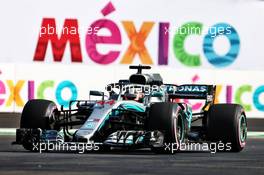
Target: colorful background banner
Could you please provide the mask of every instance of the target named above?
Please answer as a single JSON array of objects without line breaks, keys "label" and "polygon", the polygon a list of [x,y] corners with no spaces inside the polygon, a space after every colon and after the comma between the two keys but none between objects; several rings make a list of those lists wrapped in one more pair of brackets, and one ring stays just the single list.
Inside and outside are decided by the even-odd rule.
[{"label": "colorful background banner", "polygon": [[[128,70],[128,64],[147,64],[153,66],[153,72],[160,72],[166,82],[175,84],[194,83],[217,84],[217,102],[232,103],[241,103],[245,108],[249,117],[264,118],[264,60],[263,47],[264,34],[260,31],[264,28],[263,13],[264,3],[252,0],[247,1],[239,0],[235,1],[223,0],[214,1],[206,0],[201,3],[195,0],[180,1],[159,1],[144,0],[126,1],[114,0],[110,2],[106,0],[89,2],[85,1],[72,2],[68,0],[46,1],[40,5],[37,1],[29,0],[25,2],[10,0],[0,6],[0,112],[20,112],[27,100],[34,98],[42,98],[54,100],[58,105],[67,105],[70,100],[88,98],[89,90],[103,90],[106,84],[127,78],[133,71]],[[201,102],[191,101],[185,101],[193,106],[193,110],[198,110]],[[7,9],[14,9],[15,13]]]}]

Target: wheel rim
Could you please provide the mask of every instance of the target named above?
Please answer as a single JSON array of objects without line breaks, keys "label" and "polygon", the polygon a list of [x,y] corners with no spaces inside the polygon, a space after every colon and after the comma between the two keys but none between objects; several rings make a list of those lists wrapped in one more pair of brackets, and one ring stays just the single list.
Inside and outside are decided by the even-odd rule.
[{"label": "wheel rim", "polygon": [[184,134],[183,129],[183,122],[181,116],[182,115],[178,115],[178,117],[176,118],[174,118],[174,131],[176,143],[181,142],[182,142],[183,138],[183,132]]},{"label": "wheel rim", "polygon": [[246,119],[244,115],[242,114],[239,121],[239,130],[240,138],[239,136],[240,140],[240,143],[244,143],[246,139],[247,135],[247,130]]}]

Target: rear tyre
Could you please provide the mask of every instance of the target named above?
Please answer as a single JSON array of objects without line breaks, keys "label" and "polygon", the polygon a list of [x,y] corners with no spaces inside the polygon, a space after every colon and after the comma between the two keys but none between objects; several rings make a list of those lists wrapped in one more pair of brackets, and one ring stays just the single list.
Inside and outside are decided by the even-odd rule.
[{"label": "rear tyre", "polygon": [[148,130],[153,131],[157,130],[158,131],[162,132],[164,136],[164,140],[163,141],[162,146],[157,147],[153,146],[152,151],[156,153],[176,153],[174,152],[179,150],[178,149],[180,145],[180,143],[184,141],[185,135],[184,120],[181,107],[177,104],[171,103],[155,103],[151,105],[147,124],[148,126]]},{"label": "rear tyre", "polygon": [[[36,99],[38,100],[32,100],[28,101],[24,107],[21,115],[20,128],[37,129],[39,128],[43,130],[47,130],[52,129],[52,124],[53,124],[55,120],[55,116],[56,116],[58,111],[55,103],[51,101],[47,100],[42,100]],[[39,139],[40,138],[29,135],[24,139],[24,140],[22,144],[25,149],[30,150],[32,151],[33,147],[33,144],[37,143]]]},{"label": "rear tyre", "polygon": [[244,110],[242,106],[237,104],[216,104],[212,106],[211,106],[208,112],[207,127],[207,137],[209,141],[214,142],[222,142],[226,145],[224,150],[219,150],[219,147],[218,150],[221,151],[225,151],[240,152],[244,148],[246,144],[247,132],[247,123],[246,116]]}]

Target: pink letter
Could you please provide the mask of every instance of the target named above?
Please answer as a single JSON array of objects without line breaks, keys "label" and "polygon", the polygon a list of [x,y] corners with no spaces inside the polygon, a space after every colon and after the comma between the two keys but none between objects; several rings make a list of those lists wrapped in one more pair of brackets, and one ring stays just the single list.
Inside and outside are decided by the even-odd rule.
[{"label": "pink letter", "polygon": [[119,51],[110,51],[106,54],[102,54],[97,51],[96,44],[121,44],[121,36],[120,31],[118,27],[113,21],[106,19],[100,19],[102,20],[98,20],[93,23],[92,22],[91,28],[98,28],[98,31],[103,28],[105,28],[109,30],[111,34],[110,36],[100,36],[99,37],[97,33],[87,34],[86,37],[86,50],[91,59],[95,62],[99,64],[108,64],[113,62],[116,60],[120,53]]}]

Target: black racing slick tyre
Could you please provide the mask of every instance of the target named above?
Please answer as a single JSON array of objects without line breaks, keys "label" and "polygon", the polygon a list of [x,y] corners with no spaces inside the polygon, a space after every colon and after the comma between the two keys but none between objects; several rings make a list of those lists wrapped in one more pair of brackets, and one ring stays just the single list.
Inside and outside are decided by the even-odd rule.
[{"label": "black racing slick tyre", "polygon": [[216,104],[211,106],[208,112],[207,127],[207,139],[212,142],[220,142],[220,141],[227,145],[228,143],[230,148],[226,149],[219,151],[225,151],[240,152],[244,148],[246,144],[247,132],[247,123],[246,116],[244,110],[242,106],[237,104]]},{"label": "black racing slick tyre", "polygon": [[[20,128],[32,129],[36,129],[47,130],[52,129],[52,124],[53,124],[55,120],[55,116],[58,111],[55,103],[51,101],[47,100],[37,99],[33,99],[35,100],[29,100],[25,105],[22,112],[21,117],[20,124]],[[34,143],[38,142],[39,138],[30,134],[25,137],[25,138],[22,144],[25,149],[30,150],[32,151],[33,147],[33,143]]]},{"label": "black racing slick tyre", "polygon": [[51,129],[51,125],[50,125],[54,120],[54,116],[57,111],[58,111],[55,103],[51,101],[47,100],[37,99],[36,100],[32,100],[28,101],[24,107],[21,115],[20,128],[24,128],[37,129],[37,128],[44,129]]},{"label": "black racing slick tyre", "polygon": [[148,120],[147,125],[148,130],[153,131],[159,131],[164,134],[163,135],[164,137],[163,141],[162,146],[155,147],[155,146],[152,147],[152,151],[156,153],[164,153],[171,154],[177,152],[181,142],[183,142],[185,135],[184,121],[182,112],[183,112],[181,107],[177,104],[173,103],[155,103],[150,106],[150,107]]}]

